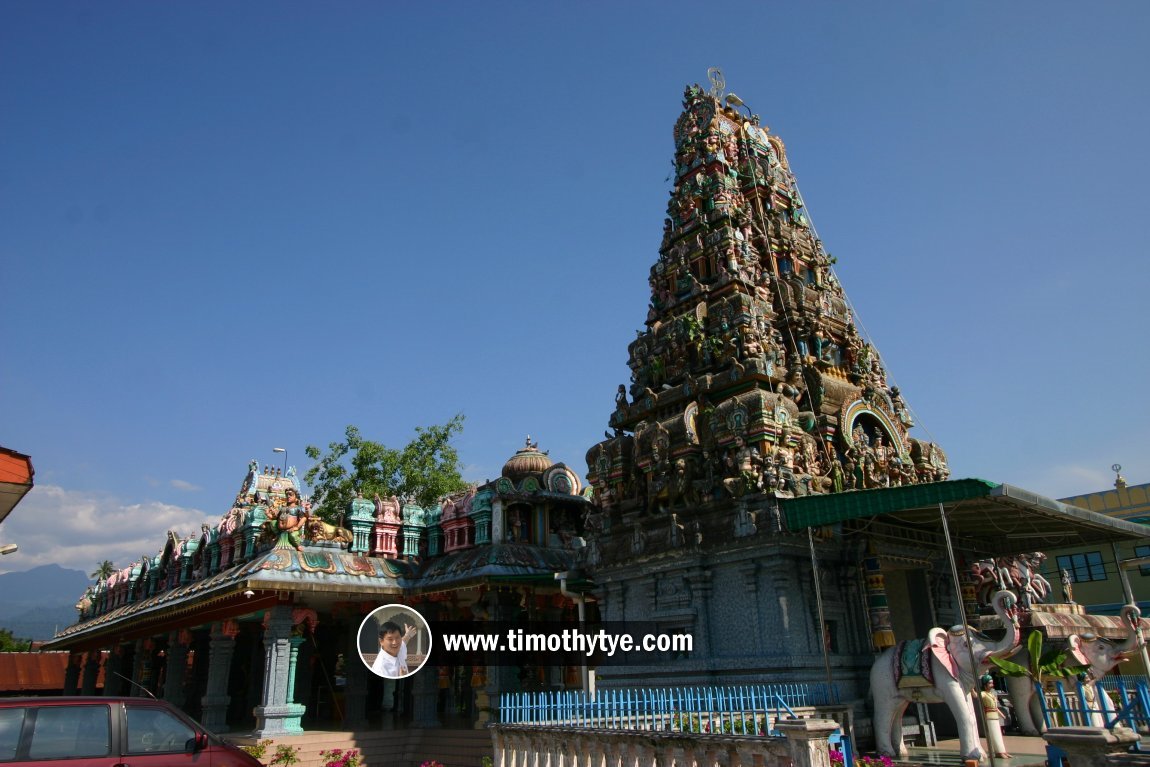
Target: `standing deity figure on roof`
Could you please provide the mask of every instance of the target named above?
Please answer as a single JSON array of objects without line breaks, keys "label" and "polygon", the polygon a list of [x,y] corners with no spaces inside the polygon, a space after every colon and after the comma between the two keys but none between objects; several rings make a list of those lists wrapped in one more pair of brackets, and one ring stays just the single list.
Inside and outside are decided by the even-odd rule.
[{"label": "standing deity figure on roof", "polygon": [[297,490],[293,487],[289,487],[285,492],[285,503],[278,508],[275,522],[277,532],[280,534],[275,548],[294,548],[298,551],[302,551],[301,534],[302,529],[310,515],[302,504]]},{"label": "standing deity figure on roof", "polygon": [[1062,592],[1063,602],[1067,604],[1074,604],[1072,579],[1070,571],[1064,568],[1060,573],[1060,577]]}]

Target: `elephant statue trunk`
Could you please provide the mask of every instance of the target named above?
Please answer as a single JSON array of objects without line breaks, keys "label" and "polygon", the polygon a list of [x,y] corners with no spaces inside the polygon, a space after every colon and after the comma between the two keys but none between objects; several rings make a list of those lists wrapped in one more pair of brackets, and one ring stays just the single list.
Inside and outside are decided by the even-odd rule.
[{"label": "elephant statue trunk", "polygon": [[[1109,673],[1138,649],[1138,633],[1137,628],[1141,613],[1136,605],[1125,605],[1121,612],[1124,625],[1128,627],[1128,634],[1122,641],[1115,641],[1087,634],[1070,636],[1067,640],[1067,665],[1087,666],[1086,693],[1094,693],[1101,711],[1111,711],[1113,705],[1105,691],[1097,686],[1097,680]],[[1029,677],[1008,677],[1006,681],[1020,730],[1026,735],[1040,735],[1045,729],[1041,704],[1035,684]],[[1016,664],[1030,666],[1030,654],[1024,647],[1013,659]],[[1097,722],[1101,719],[1100,715],[1090,717]]]},{"label": "elephant statue trunk", "polygon": [[[928,638],[902,642],[880,654],[872,667],[870,677],[874,706],[874,723],[877,749],[881,753],[894,757],[906,758],[907,753],[902,738],[902,716],[910,702],[946,703],[952,712],[958,726],[961,751],[964,759],[980,760],[983,754],[978,735],[972,697],[977,678],[989,666],[991,657],[1006,657],[1016,648],[1019,637],[1018,625],[1007,607],[1014,601],[1009,591],[999,591],[993,597],[992,606],[1006,628],[1005,636],[996,641],[972,628],[957,626],[948,631],[937,627],[928,632]],[[967,645],[968,631],[971,644]]]}]

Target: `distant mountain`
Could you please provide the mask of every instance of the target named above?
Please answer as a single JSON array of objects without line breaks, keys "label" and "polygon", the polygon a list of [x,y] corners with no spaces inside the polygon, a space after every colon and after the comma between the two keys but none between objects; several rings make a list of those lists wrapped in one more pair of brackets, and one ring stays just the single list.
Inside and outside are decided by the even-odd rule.
[{"label": "distant mountain", "polygon": [[79,570],[67,569],[55,564],[37,567],[27,571],[0,574],[0,628],[7,628],[17,638],[43,640],[51,638],[56,630],[75,623],[77,615],[74,606],[91,582],[87,575]]},{"label": "distant mountain", "polygon": [[64,568],[56,564],[50,564],[37,567],[27,571],[0,574],[0,604],[14,604],[43,605],[47,603],[64,601],[73,606],[92,582],[83,571]]},{"label": "distant mountain", "polygon": [[0,607],[0,627],[10,630],[16,639],[50,640],[57,632],[77,622],[77,611],[71,606],[48,606],[26,609],[22,612],[13,612]]}]

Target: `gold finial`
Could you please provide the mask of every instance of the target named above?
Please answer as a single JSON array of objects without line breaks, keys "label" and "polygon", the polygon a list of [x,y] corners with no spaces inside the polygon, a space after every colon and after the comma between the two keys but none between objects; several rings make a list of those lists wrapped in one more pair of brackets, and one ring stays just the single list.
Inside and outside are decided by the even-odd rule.
[{"label": "gold finial", "polygon": [[1116,463],[1111,466],[1111,470],[1115,472],[1116,476],[1114,484],[1115,488],[1120,490],[1126,487],[1127,483],[1125,479],[1120,473],[1122,468],[1120,464]]}]

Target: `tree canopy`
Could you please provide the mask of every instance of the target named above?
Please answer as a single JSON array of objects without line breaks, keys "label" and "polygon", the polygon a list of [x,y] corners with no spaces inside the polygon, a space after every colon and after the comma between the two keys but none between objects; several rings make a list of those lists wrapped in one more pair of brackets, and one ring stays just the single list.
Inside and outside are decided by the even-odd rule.
[{"label": "tree canopy", "polygon": [[445,424],[416,428],[416,437],[400,450],[364,438],[356,425],[347,426],[343,441],[329,443],[326,453],[316,446],[306,446],[305,453],[317,462],[303,477],[312,490],[313,509],[321,517],[333,521],[345,510],[358,491],[366,498],[395,496],[412,498],[419,506],[431,507],[444,495],[463,489],[466,485],[461,476],[459,456],[450,440],[462,430],[464,416],[459,413]]},{"label": "tree canopy", "polygon": [[99,581],[105,580],[111,576],[115,571],[115,568],[112,562],[108,560],[105,560],[98,565],[98,568],[88,576],[94,580]]},{"label": "tree canopy", "polygon": [[0,628],[0,652],[21,652],[28,651],[30,647],[30,640],[19,638],[14,637],[11,631],[7,629]]}]

